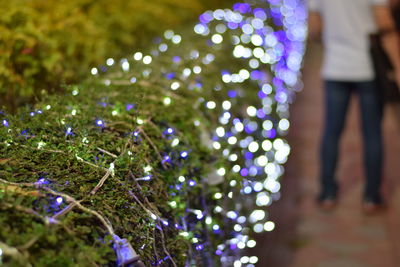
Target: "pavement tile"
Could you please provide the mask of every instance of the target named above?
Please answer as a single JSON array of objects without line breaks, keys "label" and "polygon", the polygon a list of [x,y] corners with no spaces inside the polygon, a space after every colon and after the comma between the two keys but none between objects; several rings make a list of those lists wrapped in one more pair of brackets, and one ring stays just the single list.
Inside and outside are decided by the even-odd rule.
[{"label": "pavement tile", "polygon": [[[323,112],[323,92],[321,88],[322,83],[318,76],[321,53],[320,47],[313,47],[312,52],[307,55],[304,72],[304,90],[300,92],[291,108],[291,131],[288,137],[292,152],[286,167],[286,174],[282,179],[282,198],[271,207],[271,216],[280,227],[267,235],[274,238],[269,243],[265,236],[258,237],[258,241],[267,245],[258,249],[259,267],[284,267],[288,266],[299,267],[395,267],[400,266],[400,172],[400,104],[387,105],[385,109],[384,130],[385,157],[383,191],[389,205],[387,211],[376,216],[365,216],[361,210],[364,175],[362,153],[362,144],[359,119],[359,111],[356,97],[352,98],[347,121],[341,144],[337,175],[340,184],[339,203],[337,209],[329,213],[319,211],[314,201],[318,190],[318,149],[322,126]],[[268,247],[268,259],[262,259]]]}]

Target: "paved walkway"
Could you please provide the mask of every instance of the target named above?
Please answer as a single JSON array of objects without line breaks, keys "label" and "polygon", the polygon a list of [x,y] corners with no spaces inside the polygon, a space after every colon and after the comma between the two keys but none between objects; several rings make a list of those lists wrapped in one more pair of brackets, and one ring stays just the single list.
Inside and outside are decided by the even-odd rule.
[{"label": "paved walkway", "polygon": [[361,211],[361,199],[363,182],[362,151],[358,106],[358,99],[353,97],[341,147],[338,175],[341,186],[339,207],[332,213],[323,213],[316,208],[314,200],[318,190],[317,176],[318,172],[318,148],[322,127],[323,112],[321,82],[318,74],[321,54],[320,47],[311,47],[311,51],[307,56],[304,72],[304,88],[291,108],[291,132],[288,138],[292,148],[291,157],[286,167],[286,174],[282,181],[283,188],[281,199],[270,210],[271,218],[276,221],[277,226],[275,231],[266,234],[258,240],[257,253],[261,259],[256,266],[265,267],[282,267],[286,266],[303,267],[393,267],[400,266],[400,185],[400,113],[395,113],[393,107],[387,106],[384,123],[385,154],[384,194],[389,201],[389,208],[385,213],[374,216],[364,216]]}]

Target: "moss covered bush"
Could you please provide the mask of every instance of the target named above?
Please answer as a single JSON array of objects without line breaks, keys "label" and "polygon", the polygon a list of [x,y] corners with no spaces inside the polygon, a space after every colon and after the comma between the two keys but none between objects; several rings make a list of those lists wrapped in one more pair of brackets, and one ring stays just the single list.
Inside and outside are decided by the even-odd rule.
[{"label": "moss covered bush", "polygon": [[191,98],[173,97],[174,105],[166,106],[159,96],[161,89],[156,86],[103,86],[90,84],[68,89],[69,94],[63,97],[50,97],[32,111],[24,111],[13,117],[2,118],[0,153],[0,226],[0,247],[3,252],[3,263],[12,266],[92,266],[115,262],[116,258],[110,244],[113,234],[128,239],[147,265],[165,262],[172,266],[171,257],[177,266],[183,266],[193,237],[202,238],[204,229],[192,229],[191,236],[179,236],[178,231],[192,226],[181,224],[187,208],[203,208],[202,197],[208,194],[202,184],[215,159],[199,140],[199,131],[194,126],[194,122],[201,119],[189,103]]},{"label": "moss covered bush", "polygon": [[147,1],[142,0],[126,1],[119,0],[113,1],[73,0],[69,1],[17,0],[12,1],[0,0],[0,105],[8,105],[15,110],[16,106],[26,103],[26,101],[39,98],[42,90],[50,91],[62,90],[61,84],[81,81],[90,65],[98,64],[108,56],[123,56],[129,48],[144,46],[157,34],[169,27],[177,27],[195,19],[200,12],[206,9],[220,6],[231,2],[227,0],[211,1],[199,1],[169,0]]}]

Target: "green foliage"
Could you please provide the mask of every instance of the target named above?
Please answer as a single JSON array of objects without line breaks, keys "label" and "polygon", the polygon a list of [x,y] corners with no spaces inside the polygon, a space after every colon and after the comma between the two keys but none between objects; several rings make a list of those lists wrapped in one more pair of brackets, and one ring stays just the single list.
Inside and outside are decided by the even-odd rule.
[{"label": "green foliage", "polygon": [[60,84],[78,81],[88,73],[89,67],[103,62],[106,57],[120,56],[130,52],[134,48],[148,43],[149,39],[169,27],[176,27],[188,21],[194,20],[200,12],[206,8],[215,7],[229,0],[213,1],[160,0],[156,1],[137,0],[131,1],[118,0],[114,1],[98,0],[45,1],[41,0],[28,1],[24,0],[0,0],[0,105],[8,105],[12,108],[28,99],[39,98],[42,90],[51,91],[61,90]]},{"label": "green foliage", "polygon": [[[8,117],[11,128],[1,127],[0,132],[0,177],[4,180],[0,184],[0,240],[9,246],[17,248],[20,254],[14,257],[6,254],[3,261],[14,266],[30,264],[37,266],[93,266],[115,261],[115,254],[106,240],[110,234],[96,216],[76,207],[65,215],[58,218],[59,223],[49,224],[47,219],[71,203],[66,197],[61,205],[55,205],[55,195],[50,194],[45,188],[66,194],[81,202],[84,207],[97,211],[112,225],[116,234],[128,239],[147,265],[154,261],[157,256],[162,258],[166,256],[163,246],[165,245],[178,266],[183,266],[189,244],[174,227],[163,227],[165,241],[156,227],[157,221],[151,218],[149,212],[171,223],[179,223],[179,217],[183,216],[190,193],[197,197],[201,189],[183,188],[188,192],[175,198],[172,187],[180,175],[197,180],[209,171],[204,162],[210,162],[210,153],[200,144],[198,129],[193,128],[193,118],[197,117],[186,98],[174,98],[179,109],[163,105],[159,87],[144,87],[139,85],[123,86],[102,86],[90,84],[71,88],[68,95],[63,97],[48,97],[36,108],[44,111],[31,116],[27,110],[14,117]],[[174,127],[181,143],[172,149],[170,140],[162,136],[166,127]],[[91,194],[93,189],[105,175],[112,162],[115,167],[114,173],[95,194]],[[42,186],[28,185],[11,185],[3,182],[24,183],[34,183],[43,178],[50,183]],[[159,158],[163,152],[169,152],[173,162],[162,165]],[[136,181],[135,178],[146,176],[148,171],[154,178],[150,181]],[[191,151],[188,160],[178,158],[181,150]],[[181,204],[173,209],[168,202],[174,200]],[[134,104],[136,108],[126,111],[126,104]],[[105,123],[101,126],[96,125],[96,120],[101,119]],[[137,138],[131,134],[134,130],[140,134]],[[76,97],[70,93],[76,90],[80,91]],[[150,166],[152,171],[144,170],[144,166]],[[146,120],[141,124],[140,119]]]}]

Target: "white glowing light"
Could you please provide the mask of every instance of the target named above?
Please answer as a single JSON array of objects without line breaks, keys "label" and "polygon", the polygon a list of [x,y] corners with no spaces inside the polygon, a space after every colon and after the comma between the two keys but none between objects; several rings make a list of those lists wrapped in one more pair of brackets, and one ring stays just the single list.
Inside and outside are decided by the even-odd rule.
[{"label": "white glowing light", "polygon": [[164,37],[167,39],[171,39],[174,35],[174,32],[171,30],[166,30],[164,33]]},{"label": "white glowing light", "polygon": [[41,141],[39,142],[38,143],[37,148],[39,149],[43,148],[46,144],[45,142]]},{"label": "white glowing light", "polygon": [[194,28],[195,33],[200,34],[202,34],[206,32],[206,27],[202,24],[196,24]]},{"label": "white glowing light", "polygon": [[262,29],[264,27],[264,23],[261,19],[257,18],[254,18],[251,22],[252,26],[256,29]]},{"label": "white glowing light", "polygon": [[223,137],[225,134],[225,129],[223,127],[219,127],[216,129],[216,133],[219,137]]},{"label": "white glowing light", "polygon": [[258,257],[256,256],[251,256],[249,260],[250,263],[253,264],[257,263],[258,261]]},{"label": "white glowing light", "polygon": [[242,258],[241,256],[240,262],[244,264],[245,264],[249,262],[249,257],[247,256],[243,256]]},{"label": "white glowing light", "polygon": [[143,59],[143,63],[147,65],[151,63],[152,61],[152,57],[148,55],[146,56],[144,56]]},{"label": "white glowing light", "polygon": [[180,86],[179,82],[173,82],[170,87],[171,87],[172,90],[177,90]]},{"label": "white glowing light", "polygon": [[231,102],[227,100],[223,101],[222,105],[223,109],[228,110],[231,108]]},{"label": "white glowing light", "polygon": [[275,223],[271,221],[267,221],[264,225],[264,230],[268,232],[272,231],[272,229],[273,231],[275,227]]},{"label": "white glowing light", "polygon": [[270,151],[272,148],[272,142],[269,140],[264,140],[262,143],[262,149],[265,151]]},{"label": "white glowing light", "polygon": [[220,168],[217,170],[217,174],[221,176],[225,175],[226,173],[226,172],[225,168]]},{"label": "white glowing light", "polygon": [[235,128],[237,132],[242,132],[244,130],[244,126],[243,123],[239,122],[235,124]]},{"label": "white glowing light", "polygon": [[92,68],[91,71],[92,76],[93,75],[97,75],[98,73],[98,72],[97,68]]},{"label": "white glowing light", "polygon": [[175,208],[177,205],[176,201],[172,201],[168,203],[170,204],[169,205],[173,208]]},{"label": "white glowing light", "polygon": [[228,143],[231,145],[233,145],[237,143],[237,138],[234,136],[232,136],[228,138]]},{"label": "white glowing light", "polygon": [[253,227],[253,231],[256,233],[260,233],[264,231],[264,229],[263,224],[259,223],[255,224]]},{"label": "white glowing light", "polygon": [[265,94],[269,95],[268,94],[272,93],[272,89],[273,90],[271,85],[269,84],[265,84],[262,86],[262,90]]},{"label": "white glowing light", "polygon": [[164,105],[170,105],[171,103],[171,98],[169,97],[165,97],[163,101]]},{"label": "white glowing light", "polygon": [[245,49],[242,45],[238,45],[234,47],[233,53],[234,57],[239,58],[243,57],[245,53]]},{"label": "white glowing light", "polygon": [[275,150],[279,150],[283,148],[285,145],[284,141],[281,139],[276,139],[275,141],[274,139],[273,146]]},{"label": "white glowing light", "polygon": [[177,146],[179,143],[180,142],[178,138],[176,138],[172,140],[171,145],[173,147]]},{"label": "white glowing light", "polygon": [[264,188],[262,183],[260,182],[256,182],[253,187],[253,189],[255,192],[259,192],[263,190],[263,188]]},{"label": "white glowing light", "polygon": [[215,34],[213,35],[212,35],[211,39],[213,43],[218,44],[222,43],[223,39],[223,37],[219,34]]},{"label": "white glowing light", "polygon": [[254,29],[252,26],[253,25],[248,24],[244,24],[242,27],[242,30],[244,33],[249,35],[253,33]]},{"label": "white glowing light", "polygon": [[237,224],[235,224],[234,227],[234,231],[239,232],[241,232],[243,228],[241,225]]},{"label": "white glowing light", "polygon": [[281,130],[285,131],[289,129],[290,125],[290,122],[286,119],[281,119],[278,126]]},{"label": "white glowing light", "polygon": [[249,62],[249,66],[253,69],[257,69],[260,65],[259,61],[258,60],[253,58],[253,60],[252,58]]},{"label": "white glowing light", "polygon": [[122,62],[121,66],[122,70],[126,72],[129,71],[130,66],[128,61],[123,61],[125,62]]},{"label": "white glowing light", "polygon": [[240,241],[237,245],[237,246],[239,249],[243,249],[247,246],[246,245],[244,242]]},{"label": "white glowing light", "polygon": [[268,163],[268,158],[264,155],[260,156],[259,156],[256,161],[259,166],[266,166]]},{"label": "white glowing light", "polygon": [[240,171],[241,169],[242,168],[238,165],[234,165],[232,168],[233,172],[237,172],[236,173]]},{"label": "white glowing light", "polygon": [[253,44],[253,45],[257,46],[261,46],[263,44],[263,40],[261,36],[257,34],[255,34],[251,36],[251,41]]},{"label": "white glowing light", "polygon": [[259,144],[255,141],[254,141],[250,143],[248,147],[248,150],[253,153],[257,151],[259,148]]},{"label": "white glowing light", "polygon": [[200,74],[202,70],[203,69],[199,66],[194,66],[193,68],[193,72],[196,74]]},{"label": "white glowing light", "polygon": [[266,215],[265,212],[266,211],[260,210],[255,210],[250,214],[249,218],[250,222],[252,222],[253,223],[264,219]]},{"label": "white glowing light", "polygon": [[247,111],[247,114],[252,117],[256,116],[257,113],[257,109],[253,106],[249,106],[246,111]]},{"label": "white glowing light", "polygon": [[172,42],[175,44],[179,44],[181,42],[182,38],[180,35],[174,35],[172,38]]},{"label": "white glowing light", "polygon": [[264,130],[271,130],[273,128],[273,124],[272,121],[268,120],[266,120],[262,123],[264,124],[262,125]]},{"label": "white glowing light", "polygon": [[247,243],[247,247],[252,248],[254,248],[256,245],[256,241],[254,240],[249,240]]},{"label": "white glowing light", "polygon": [[245,69],[241,69],[239,72],[239,76],[243,79],[245,80],[250,78],[250,75],[249,71]]},{"label": "white glowing light", "polygon": [[192,72],[190,68],[185,68],[183,71],[183,75],[186,77],[188,77],[191,73]]},{"label": "white glowing light", "polygon": [[219,150],[221,148],[221,144],[218,142],[213,142],[213,147],[214,149]]},{"label": "white glowing light", "polygon": [[108,58],[106,61],[106,65],[111,66],[113,65],[115,61],[114,60],[113,58]]},{"label": "white glowing light", "polygon": [[159,48],[160,52],[163,52],[167,51],[168,47],[168,45],[164,43],[163,43],[159,45]]},{"label": "white glowing light", "polygon": [[274,163],[268,163],[265,167],[264,169],[267,174],[271,174],[275,173],[277,168],[276,167]]},{"label": "white glowing light", "polygon": [[143,54],[140,52],[136,52],[133,57],[134,59],[134,60],[138,61],[142,59],[143,58]]},{"label": "white glowing light", "polygon": [[138,119],[136,120],[139,125],[143,124],[144,122],[144,120],[140,118],[136,118]]},{"label": "white glowing light", "polygon": [[271,203],[271,199],[269,195],[265,192],[260,192],[262,193],[258,193],[257,196],[256,202],[257,206],[267,206]]},{"label": "white glowing light", "polygon": [[209,109],[215,109],[216,107],[216,103],[213,101],[209,101],[206,103],[206,107]]},{"label": "white glowing light", "polygon": [[232,78],[230,74],[223,74],[222,77],[222,81],[225,83],[230,83],[232,80]]},{"label": "white glowing light", "polygon": [[237,160],[238,158],[239,157],[235,154],[231,154],[229,157],[229,160],[233,162]]},{"label": "white glowing light", "polygon": [[271,56],[269,54],[265,53],[264,54],[260,59],[261,62],[265,64],[267,64],[271,63]]},{"label": "white glowing light", "polygon": [[280,183],[272,179],[267,179],[264,183],[264,185],[265,189],[269,190],[271,193],[275,193],[279,192],[279,191],[281,187]]},{"label": "white glowing light", "polygon": [[264,56],[265,52],[262,48],[258,47],[257,47],[253,50],[253,54],[256,58],[260,58],[260,59]]}]

